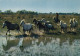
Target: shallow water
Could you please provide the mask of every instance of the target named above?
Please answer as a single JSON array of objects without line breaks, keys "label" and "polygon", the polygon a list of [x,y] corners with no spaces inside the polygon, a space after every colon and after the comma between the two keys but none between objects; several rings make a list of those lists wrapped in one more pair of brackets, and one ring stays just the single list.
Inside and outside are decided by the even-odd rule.
[{"label": "shallow water", "polygon": [[61,38],[49,37],[37,37],[39,38],[31,37],[25,37],[17,38],[13,36],[9,37],[8,35],[8,37],[4,36],[0,36],[0,56],[80,56],[80,39],[64,38],[66,37]]}]

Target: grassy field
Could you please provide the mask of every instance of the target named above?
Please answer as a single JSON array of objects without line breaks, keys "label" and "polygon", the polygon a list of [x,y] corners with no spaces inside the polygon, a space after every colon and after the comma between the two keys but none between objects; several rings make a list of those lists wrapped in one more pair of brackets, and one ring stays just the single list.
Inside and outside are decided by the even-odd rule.
[{"label": "grassy field", "polygon": [[[48,36],[61,37],[66,37],[64,36],[69,37],[69,36],[72,37],[70,36],[75,37],[73,36],[78,37],[80,36],[79,32],[80,34],[80,15],[59,15],[59,19],[62,20],[67,23],[68,26],[71,24],[69,24],[69,20],[73,18],[77,18],[76,19],[78,22],[78,27],[75,32],[70,32],[69,28],[70,29],[70,27],[68,27],[68,31],[68,33],[62,33],[64,34],[60,33],[60,26],[55,25],[58,24],[53,21],[53,17],[57,15],[53,14],[43,14],[33,15],[27,14],[29,15],[25,14],[14,14],[10,15],[4,14],[0,14],[0,18],[1,16],[0,21],[0,31],[7,31],[7,29],[6,28],[2,29],[2,26],[3,22],[7,20],[13,23],[17,23],[20,24],[20,22],[22,19],[26,19],[24,20],[28,23],[34,23],[32,22],[34,18],[38,19],[38,20],[43,18],[44,16],[45,19],[51,21],[49,22],[53,22],[52,23],[56,29],[57,30],[50,31],[50,33],[44,33],[45,37],[47,35]],[[21,18],[18,18],[19,17]],[[21,28],[21,30],[22,30],[22,29]]]}]

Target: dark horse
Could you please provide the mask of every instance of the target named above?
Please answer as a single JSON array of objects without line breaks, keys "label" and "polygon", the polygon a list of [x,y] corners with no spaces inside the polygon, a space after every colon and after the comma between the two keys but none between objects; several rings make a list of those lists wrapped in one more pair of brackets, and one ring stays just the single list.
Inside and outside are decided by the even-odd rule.
[{"label": "dark horse", "polygon": [[3,29],[6,25],[7,26],[7,30],[8,29],[6,33],[7,36],[8,31],[10,34],[10,30],[18,30],[19,33],[20,29],[20,28],[18,24],[12,24],[11,22],[7,21],[6,20],[3,24]]},{"label": "dark horse", "polygon": [[35,25],[40,29],[38,30],[42,29],[46,32],[49,32],[49,30],[54,30],[54,26],[51,24],[47,22],[42,22],[44,21],[34,19],[33,21]]},{"label": "dark horse", "polygon": [[34,19],[33,21],[35,25],[40,29],[38,30],[42,29],[46,28],[45,27],[42,21],[40,20]]}]

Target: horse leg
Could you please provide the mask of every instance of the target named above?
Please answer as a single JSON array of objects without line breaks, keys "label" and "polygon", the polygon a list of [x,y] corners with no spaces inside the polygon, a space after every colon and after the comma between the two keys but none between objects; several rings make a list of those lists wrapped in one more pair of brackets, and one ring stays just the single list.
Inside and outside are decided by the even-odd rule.
[{"label": "horse leg", "polygon": [[62,32],[65,32],[65,29],[63,28]]},{"label": "horse leg", "polygon": [[18,29],[18,34],[20,32]]},{"label": "horse leg", "polygon": [[61,32],[64,33],[64,28],[63,29],[62,27]]},{"label": "horse leg", "polygon": [[6,34],[7,36],[7,31]]},{"label": "horse leg", "polygon": [[48,34],[49,32],[49,30],[51,29],[47,29]]},{"label": "horse leg", "polygon": [[62,33],[62,29],[61,27],[61,31]]},{"label": "horse leg", "polygon": [[6,33],[6,36],[9,31],[8,29]]},{"label": "horse leg", "polygon": [[33,26],[29,31],[30,34],[32,34]]},{"label": "horse leg", "polygon": [[67,33],[67,29],[66,27],[66,31]]},{"label": "horse leg", "polygon": [[21,31],[19,30],[16,31],[19,33],[21,33]]},{"label": "horse leg", "polygon": [[71,30],[72,30],[71,26],[70,29]]},{"label": "horse leg", "polygon": [[76,31],[76,27],[74,27],[74,31]]},{"label": "horse leg", "polygon": [[71,28],[71,31],[73,31],[73,28]]},{"label": "horse leg", "polygon": [[25,30],[23,28],[23,34],[25,34]]},{"label": "horse leg", "polygon": [[45,25],[44,28],[43,27],[45,34],[48,30],[48,29]]},{"label": "horse leg", "polygon": [[25,29],[23,29],[23,34],[25,34]]},{"label": "horse leg", "polygon": [[29,36],[31,34],[31,30],[29,30]]},{"label": "horse leg", "polygon": [[25,31],[22,32],[25,34]]},{"label": "horse leg", "polygon": [[40,28],[39,26],[39,30],[40,32]]},{"label": "horse leg", "polygon": [[67,34],[67,27],[65,30]]},{"label": "horse leg", "polygon": [[73,30],[74,32],[74,27]]},{"label": "horse leg", "polygon": [[10,29],[9,31],[9,36],[10,34]]}]

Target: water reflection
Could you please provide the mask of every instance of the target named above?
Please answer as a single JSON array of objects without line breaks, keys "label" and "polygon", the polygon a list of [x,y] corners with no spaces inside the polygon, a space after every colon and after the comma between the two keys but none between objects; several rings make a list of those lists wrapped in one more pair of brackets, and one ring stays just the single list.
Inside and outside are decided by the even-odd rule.
[{"label": "water reflection", "polygon": [[[14,39],[10,37],[6,37],[6,40],[2,40],[4,41],[2,42],[6,41],[5,42],[3,45],[2,43],[3,50],[7,51],[8,50],[12,47],[16,46],[17,44],[18,46],[19,39]],[[5,44],[6,43],[6,46]]]},{"label": "water reflection", "polygon": [[38,37],[40,38],[29,37],[21,38],[9,37],[5,38],[7,37],[2,37],[1,35],[0,44],[0,55],[7,56],[5,55],[10,56],[8,55],[15,56],[79,56],[80,54],[80,39],[78,38],[66,37],[68,38],[64,37],[66,38],[62,37],[61,38],[49,37]]}]

